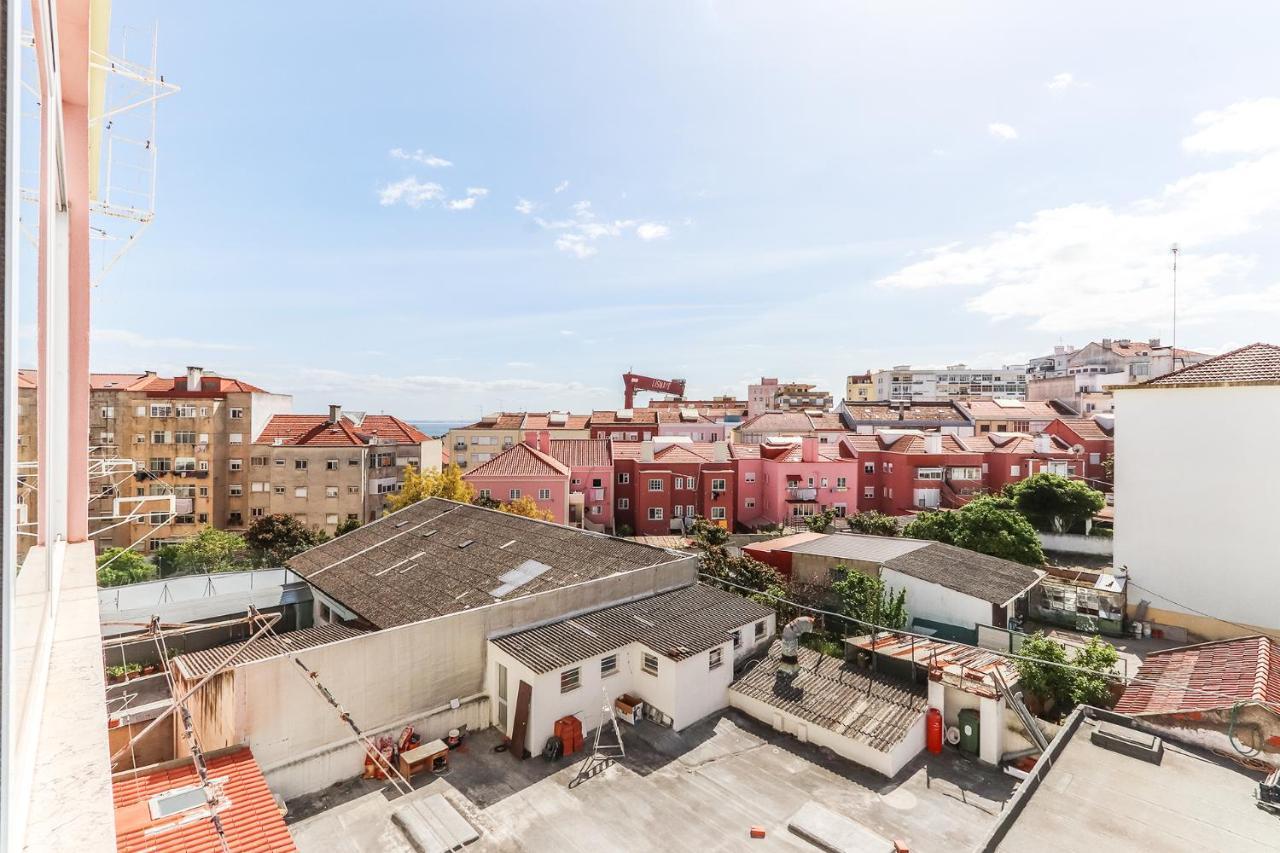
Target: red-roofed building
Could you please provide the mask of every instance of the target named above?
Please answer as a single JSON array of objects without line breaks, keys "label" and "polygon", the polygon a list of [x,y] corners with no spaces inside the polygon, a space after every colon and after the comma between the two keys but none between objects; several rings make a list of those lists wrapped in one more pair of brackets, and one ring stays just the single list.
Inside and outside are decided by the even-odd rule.
[{"label": "red-roofed building", "polygon": [[659,434],[658,410],[650,408],[593,411],[589,422],[590,438],[606,438],[615,441],[633,442],[638,441],[649,441]]},{"label": "red-roofed building", "polygon": [[540,447],[522,442],[464,473],[464,479],[474,487],[480,497],[503,503],[527,497],[535,501],[539,509],[550,513],[552,521],[561,524],[569,523],[569,499],[570,468],[551,454],[551,441],[547,432],[535,434],[535,441]]},{"label": "red-roofed building", "polygon": [[[568,522],[593,530],[613,532],[613,502],[614,487],[613,466],[608,440],[575,438],[571,439],[559,439],[551,438],[548,453],[571,470]],[[530,443],[538,444],[537,433],[530,437]]]},{"label": "red-roofed building", "polygon": [[736,461],[738,474],[737,509],[739,526],[754,528],[775,524],[802,524],[804,519],[832,508],[840,518],[856,510],[859,462],[852,447],[842,439],[833,444],[822,444],[817,436],[810,435],[797,438],[768,438],[758,444],[730,444],[731,457]]},{"label": "red-roofed building", "polygon": [[614,474],[615,502],[614,512],[617,529],[636,535],[664,535],[685,529],[696,518],[706,518],[730,530],[734,530],[736,501],[737,469],[726,442],[698,443],[674,438],[656,441],[611,441]]},{"label": "red-roofed building", "polygon": [[771,437],[815,436],[821,444],[836,443],[847,429],[839,414],[814,410],[806,411],[767,412],[747,419],[734,429],[734,444],[757,444]]},{"label": "red-roofed building", "polygon": [[1072,445],[1084,448],[1082,474],[1093,487],[1110,491],[1111,480],[1106,471],[1106,461],[1114,455],[1115,440],[1114,435],[1114,416],[1110,414],[1097,414],[1092,417],[1080,418],[1060,418],[1052,421],[1044,430]]},{"label": "red-roofed building", "polygon": [[[210,784],[202,789],[197,769],[189,758],[115,774],[113,781],[116,849],[123,853],[214,853],[223,848],[240,853],[291,853],[297,849],[285,824],[282,813],[249,747],[239,746],[208,752],[206,760]],[[222,828],[221,841],[211,816],[216,815]]]},{"label": "red-roofed building", "polygon": [[398,417],[345,411],[335,404],[327,414],[277,414],[268,421],[253,443],[247,463],[249,478],[246,491],[250,524],[254,518],[277,513],[291,514],[304,524],[335,535],[338,525],[348,521],[368,522],[379,517],[385,509],[387,496],[400,490],[407,467],[433,472],[441,469],[441,440],[432,438]]},{"label": "red-roofed building", "polygon": [[445,437],[445,447],[449,450],[452,463],[465,470],[487,461],[524,440],[529,432],[549,432],[553,439],[591,438],[588,423],[591,416],[552,411],[542,413],[502,412],[486,415],[477,422],[450,430]]},{"label": "red-roofed building", "polygon": [[[1280,765],[1280,640],[1260,635],[1215,641],[1150,653],[1114,708],[1118,712],[1141,719],[1144,723],[1176,733],[1180,737],[1230,753],[1238,749],[1248,753],[1260,752],[1263,759]],[[1239,746],[1233,746],[1229,732]]]}]

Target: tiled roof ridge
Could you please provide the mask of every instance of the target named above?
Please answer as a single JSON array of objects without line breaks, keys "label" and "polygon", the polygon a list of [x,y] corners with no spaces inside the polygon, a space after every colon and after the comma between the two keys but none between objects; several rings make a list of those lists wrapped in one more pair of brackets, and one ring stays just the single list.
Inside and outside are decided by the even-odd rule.
[{"label": "tiled roof ridge", "polygon": [[1254,686],[1252,695],[1254,700],[1260,702],[1266,702],[1268,685],[1270,681],[1272,661],[1271,662],[1272,642],[1266,637],[1259,637],[1257,663]]},{"label": "tiled roof ridge", "polygon": [[1271,344],[1260,341],[1256,341],[1210,358],[1198,363],[1185,366],[1162,376],[1149,379],[1138,385],[1143,386],[1170,384],[1168,380],[1177,378],[1189,371],[1204,368],[1245,352],[1257,348],[1275,351],[1280,354],[1280,345]]}]

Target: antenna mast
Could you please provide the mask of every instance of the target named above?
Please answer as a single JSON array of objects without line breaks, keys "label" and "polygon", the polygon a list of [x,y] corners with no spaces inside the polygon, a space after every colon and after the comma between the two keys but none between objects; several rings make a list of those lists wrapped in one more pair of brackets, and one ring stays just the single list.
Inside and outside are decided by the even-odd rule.
[{"label": "antenna mast", "polygon": [[1178,369],[1177,364],[1177,270],[1177,262],[1180,249],[1178,243],[1173,243],[1170,248],[1172,259],[1173,316],[1170,362],[1170,367],[1174,370]]}]

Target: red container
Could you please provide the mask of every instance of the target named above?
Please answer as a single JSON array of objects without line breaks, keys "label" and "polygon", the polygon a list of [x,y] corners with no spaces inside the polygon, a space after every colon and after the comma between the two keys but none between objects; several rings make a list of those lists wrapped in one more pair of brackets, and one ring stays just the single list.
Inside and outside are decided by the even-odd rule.
[{"label": "red container", "polygon": [[936,708],[929,708],[927,713],[926,728],[926,745],[929,752],[935,754],[941,753],[943,746],[943,720],[941,711]]}]

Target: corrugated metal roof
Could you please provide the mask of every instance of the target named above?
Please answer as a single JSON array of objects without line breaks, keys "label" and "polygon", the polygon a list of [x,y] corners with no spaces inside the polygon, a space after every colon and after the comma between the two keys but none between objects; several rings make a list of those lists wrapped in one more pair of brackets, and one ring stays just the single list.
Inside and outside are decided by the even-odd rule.
[{"label": "corrugated metal roof", "polygon": [[926,709],[926,687],[892,680],[874,674],[841,659],[823,655],[802,646],[799,650],[799,673],[789,675],[779,670],[781,643],[775,642],[766,657],[730,686],[731,691],[755,699],[850,739],[866,744],[879,751],[886,751],[899,744]]},{"label": "corrugated metal roof", "polygon": [[[264,635],[237,654],[230,663],[234,665],[270,658],[289,652],[315,647],[361,635],[363,630],[343,625],[333,624],[316,626],[296,631],[279,634],[279,642],[272,636]],[[227,654],[244,641],[239,641],[173,657],[173,662],[185,679],[198,679],[213,671]]]},{"label": "corrugated metal roof", "polygon": [[[207,806],[177,813],[165,818],[151,820],[149,802],[151,798],[174,789],[197,785],[200,780],[194,765],[188,760],[184,762],[169,762],[149,772],[125,771],[113,777],[113,797],[116,814],[115,836],[117,849],[123,853],[214,853],[222,849],[211,820],[207,817],[197,817]],[[263,775],[249,748],[241,747],[219,753],[210,753],[207,762],[209,775],[220,791],[219,815],[229,849],[238,853],[290,853],[297,849]]]},{"label": "corrugated metal roof", "polygon": [[674,660],[681,660],[726,642],[729,632],[769,617],[774,611],[738,595],[702,584],[691,586],[643,599],[606,608],[558,622],[492,639],[494,644],[538,673],[544,673],[596,657],[634,642],[639,642],[656,652]]},{"label": "corrugated metal roof", "polygon": [[880,563],[927,546],[933,543],[923,540],[855,534],[829,534],[779,549],[794,553],[802,553],[870,562]]}]

